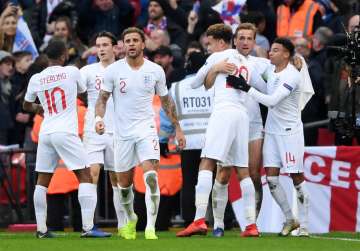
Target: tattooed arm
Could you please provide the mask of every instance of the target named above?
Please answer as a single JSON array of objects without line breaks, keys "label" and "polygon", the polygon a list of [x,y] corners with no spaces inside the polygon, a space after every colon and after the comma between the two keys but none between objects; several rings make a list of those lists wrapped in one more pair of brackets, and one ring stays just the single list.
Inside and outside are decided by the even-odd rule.
[{"label": "tattooed arm", "polygon": [[103,90],[100,90],[100,92],[96,103],[95,110],[95,129],[98,134],[102,135],[105,131],[105,125],[103,119],[104,116],[106,111],[106,104],[109,98],[111,93]]},{"label": "tattooed arm", "polygon": [[176,138],[178,142],[180,150],[181,149],[183,149],[185,147],[186,143],[185,137],[183,133],[177,118],[176,109],[175,105],[172,99],[169,95],[164,95],[166,96],[160,96],[161,103],[164,110],[170,120],[175,127],[176,133]]}]

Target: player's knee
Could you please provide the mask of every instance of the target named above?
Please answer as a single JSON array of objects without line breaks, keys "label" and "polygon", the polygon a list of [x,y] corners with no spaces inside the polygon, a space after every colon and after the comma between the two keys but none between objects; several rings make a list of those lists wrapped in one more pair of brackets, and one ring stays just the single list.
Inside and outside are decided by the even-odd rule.
[{"label": "player's knee", "polygon": [[90,171],[90,169],[89,168],[85,168],[83,169],[82,169],[74,171],[80,183],[92,183],[92,177]]},{"label": "player's knee", "polygon": [[154,171],[149,171],[144,174],[145,178],[145,182],[146,184],[150,189],[151,193],[156,193],[158,189],[157,190],[158,184],[157,173]]},{"label": "player's knee", "polygon": [[277,176],[267,176],[266,178],[269,186],[270,192],[272,192],[276,189],[279,184],[279,177]]}]

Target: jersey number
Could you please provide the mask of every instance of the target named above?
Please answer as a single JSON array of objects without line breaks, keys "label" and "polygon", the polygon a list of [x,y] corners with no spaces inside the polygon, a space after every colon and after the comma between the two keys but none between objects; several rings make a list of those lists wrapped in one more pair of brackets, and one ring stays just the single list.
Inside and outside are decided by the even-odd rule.
[{"label": "jersey number", "polygon": [[120,93],[126,93],[125,86],[126,88],[126,82],[124,81],[120,81]]},{"label": "jersey number", "polygon": [[96,78],[95,83],[95,88],[96,90],[100,90],[101,89],[101,85],[102,81],[100,78]]},{"label": "jersey number", "polygon": [[48,90],[45,91],[45,96],[46,98],[49,115],[52,115],[53,113],[57,114],[58,112],[56,105],[55,97],[56,93],[59,93],[61,98],[62,108],[64,110],[65,110],[67,106],[66,102],[65,93],[63,89],[59,87],[57,87],[53,89],[50,94]]},{"label": "jersey number", "polygon": [[[232,75],[238,76],[242,75],[246,81],[247,83],[249,79],[249,73],[247,67],[243,65],[241,65],[238,69],[237,67],[235,74]],[[227,84],[226,83],[226,88],[233,88],[233,87]]]}]

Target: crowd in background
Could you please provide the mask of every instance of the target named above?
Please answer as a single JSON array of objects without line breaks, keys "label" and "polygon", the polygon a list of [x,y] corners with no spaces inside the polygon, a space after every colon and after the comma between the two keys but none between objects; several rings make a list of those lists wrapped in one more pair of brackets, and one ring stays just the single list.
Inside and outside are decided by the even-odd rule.
[{"label": "crowd in background", "polygon": [[[146,57],[162,66],[166,74],[167,85],[169,89],[172,83],[179,81],[185,77],[185,68],[189,54],[194,51],[207,53],[207,38],[204,33],[210,25],[224,22],[234,27],[240,22],[249,22],[255,24],[257,29],[256,45],[252,55],[267,57],[272,41],[278,36],[290,36],[297,52],[303,56],[308,64],[309,70],[315,93],[302,114],[304,124],[328,118],[328,111],[340,111],[350,114],[351,104],[349,100],[348,79],[350,71],[349,66],[337,51],[327,49],[327,45],[340,46],[344,44],[343,36],[337,34],[354,31],[359,22],[360,1],[354,0],[252,0],[245,1],[237,0],[203,0],[199,1],[189,0],[20,0],[18,1],[0,1],[0,86],[0,145],[18,144],[25,147],[32,144],[31,135],[34,115],[21,110],[28,82],[31,76],[46,66],[46,58],[42,55],[51,39],[57,38],[65,41],[70,56],[67,63],[80,67],[97,61],[93,36],[99,32],[105,30],[113,33],[118,39],[116,55],[118,59],[124,57],[124,49],[120,34],[126,28],[132,26],[142,27],[146,35],[146,44],[145,53]],[[279,10],[285,3],[291,16],[300,11],[305,3],[316,3],[316,10],[310,15],[309,32],[293,35],[283,34],[284,20]],[[14,51],[14,42],[20,18],[24,19],[28,26],[39,56],[30,51]],[[317,127],[305,131],[305,145],[317,145]],[[351,140],[340,135],[337,139],[337,144],[352,144]],[[302,24],[306,20],[297,20]],[[360,106],[360,98],[356,104]]]}]

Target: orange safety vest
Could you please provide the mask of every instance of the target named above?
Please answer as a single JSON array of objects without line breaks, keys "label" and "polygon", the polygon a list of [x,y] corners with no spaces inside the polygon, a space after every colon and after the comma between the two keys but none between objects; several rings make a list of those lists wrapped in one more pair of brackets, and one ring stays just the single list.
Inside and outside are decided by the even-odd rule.
[{"label": "orange safety vest", "polygon": [[[67,169],[62,160],[59,160],[58,165],[53,175],[48,188],[48,194],[64,194],[78,189],[79,183],[75,174]],[[83,134],[85,115],[87,110],[82,101],[81,102],[78,98],[77,102],[78,116],[78,133],[81,138]],[[34,116],[34,122],[33,127],[31,135],[32,140],[36,143],[38,142],[40,127],[41,129],[41,124],[43,120],[43,117],[39,115]]]},{"label": "orange safety vest", "polygon": [[[172,196],[179,192],[182,187],[182,181],[181,162],[179,154],[171,154],[166,158],[160,156],[160,168],[158,171],[158,181],[160,190],[160,194],[166,196]],[[146,188],[145,187],[143,176],[143,169],[140,167],[135,167],[134,182],[134,186],[136,191],[141,193],[145,193]]]},{"label": "orange safety vest", "polygon": [[277,37],[288,37],[292,38],[297,37],[309,37],[313,35],[313,25],[314,17],[319,8],[318,4],[311,0],[305,0],[298,10],[292,15],[291,15],[290,11],[290,7],[283,4],[278,7],[277,12]]}]

